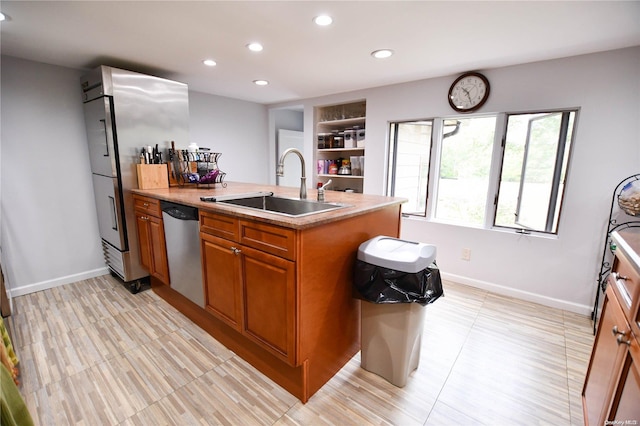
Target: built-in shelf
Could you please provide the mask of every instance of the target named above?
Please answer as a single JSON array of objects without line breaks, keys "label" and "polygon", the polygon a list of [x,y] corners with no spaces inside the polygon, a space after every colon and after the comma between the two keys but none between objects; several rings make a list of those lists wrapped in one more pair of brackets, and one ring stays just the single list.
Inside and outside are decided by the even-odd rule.
[{"label": "built-in shelf", "polygon": [[354,151],[358,151],[362,152],[364,151],[364,147],[358,148],[359,147],[355,147],[353,148],[333,148],[325,149],[327,148],[322,149],[318,149],[318,152],[322,153],[323,152],[341,152]]},{"label": "built-in shelf", "polygon": [[[366,101],[362,100],[348,103],[315,107],[315,125],[314,142],[316,146],[315,155],[316,169],[314,185],[326,183],[329,179],[333,180],[330,189],[343,190],[349,189],[362,193],[364,188],[364,174],[360,165],[363,161],[365,156],[365,147]],[[327,162],[338,162],[342,160],[348,160],[353,174],[335,174],[327,173],[328,168]],[[328,134],[331,147],[324,147],[324,139]],[[335,142],[339,147],[334,147]]]},{"label": "built-in shelf", "polygon": [[324,121],[319,121],[318,124],[326,126],[340,127],[345,126],[350,126],[359,125],[364,120],[364,116],[360,117],[357,117],[345,119],[341,119]]},{"label": "built-in shelf", "polygon": [[364,179],[364,176],[345,175],[335,174],[319,174],[316,176],[323,178],[332,178],[330,179],[336,178],[355,179]]}]

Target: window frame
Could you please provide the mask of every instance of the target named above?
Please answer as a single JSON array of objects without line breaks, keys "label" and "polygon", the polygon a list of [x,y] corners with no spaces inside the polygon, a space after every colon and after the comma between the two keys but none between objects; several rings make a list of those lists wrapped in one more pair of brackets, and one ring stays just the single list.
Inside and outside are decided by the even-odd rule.
[{"label": "window frame", "polygon": [[[430,151],[429,166],[426,189],[426,202],[424,214],[402,212],[402,217],[412,217],[436,223],[445,223],[451,225],[482,229],[504,231],[511,231],[516,233],[555,237],[559,234],[562,210],[566,195],[580,113],[580,107],[565,107],[567,108],[540,109],[525,111],[516,111],[493,113],[474,113],[462,115],[451,115],[411,120],[388,121],[389,128],[387,172],[386,195],[392,195],[394,191],[397,154],[397,128],[399,124],[427,121],[432,123],[432,131],[430,143]],[[515,226],[496,225],[501,182],[505,158],[508,118],[512,115],[541,114],[563,113],[567,115],[574,112],[573,126],[568,129],[570,136],[563,145],[564,150],[569,147],[564,180],[554,181],[553,193],[558,191],[557,185],[564,185],[562,195],[555,207],[559,212],[555,232],[549,231],[548,225],[544,231]],[[487,196],[485,202],[485,211],[483,224],[478,226],[452,221],[447,221],[435,218],[435,210],[438,197],[438,179],[440,175],[442,143],[443,139],[442,132],[445,121],[492,116],[496,118]],[[395,133],[395,140],[391,143],[391,135]],[[560,162],[562,168],[562,156],[555,160]]]},{"label": "window frame", "polygon": [[434,146],[434,119],[418,119],[414,120],[405,120],[389,122],[389,139],[389,157],[387,171],[387,184],[386,193],[394,197],[395,190],[397,167],[397,161],[398,129],[400,125],[410,123],[430,122],[432,130],[429,140],[429,165],[427,175],[427,181],[425,199],[425,208],[422,214],[415,212],[402,212],[403,216],[427,217],[429,205],[430,184],[432,175],[432,170]]},{"label": "window frame", "polygon": [[[550,236],[558,236],[559,234],[562,211],[565,199],[569,178],[571,166],[571,159],[573,155],[580,113],[580,107],[569,107],[563,108],[538,110],[515,112],[508,112],[504,113],[504,124],[502,130],[501,153],[499,174],[496,182],[497,186],[493,203],[494,207],[493,216],[490,229],[501,230],[512,230],[520,234],[526,234]],[[545,231],[530,229],[522,225],[520,227],[499,225],[496,224],[500,186],[506,148],[506,139],[508,123],[508,116],[513,115],[542,114],[554,114],[556,113],[562,113],[562,128],[561,132],[565,134],[565,142],[562,148],[564,154],[568,145],[569,147],[569,152],[567,157],[564,183],[561,176],[558,181],[554,181],[554,185],[552,191],[556,198],[559,185],[564,184],[562,195],[559,201],[554,207],[558,212],[558,219],[555,232],[549,231],[549,221],[553,224],[553,217],[547,216],[547,222],[545,226]],[[560,164],[561,169],[559,174],[561,175],[564,156],[556,154],[556,165]],[[569,126],[570,118],[570,113],[574,113],[573,123],[573,127]],[[571,137],[567,138],[566,133],[570,133]],[[565,116],[567,117],[565,124]]]}]

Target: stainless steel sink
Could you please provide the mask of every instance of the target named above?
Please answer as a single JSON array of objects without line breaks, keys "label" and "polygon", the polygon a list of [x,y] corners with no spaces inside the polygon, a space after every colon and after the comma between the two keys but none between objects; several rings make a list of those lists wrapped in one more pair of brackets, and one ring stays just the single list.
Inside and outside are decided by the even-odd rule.
[{"label": "stainless steel sink", "polygon": [[261,196],[246,197],[235,199],[216,200],[219,203],[228,204],[265,211],[290,216],[297,217],[325,212],[346,207],[346,205],[340,204],[322,202],[318,202],[310,200],[286,198],[270,195],[265,195]]}]

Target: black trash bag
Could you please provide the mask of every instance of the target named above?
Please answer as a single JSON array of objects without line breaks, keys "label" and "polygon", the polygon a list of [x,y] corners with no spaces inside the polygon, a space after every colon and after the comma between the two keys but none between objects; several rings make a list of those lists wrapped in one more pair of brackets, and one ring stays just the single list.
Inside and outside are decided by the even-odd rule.
[{"label": "black trash bag", "polygon": [[433,302],[444,294],[439,270],[435,262],[425,269],[416,273],[410,273],[392,270],[384,267],[370,264],[356,258],[354,277],[354,293],[357,298],[378,304],[395,303],[418,303],[424,306]]}]

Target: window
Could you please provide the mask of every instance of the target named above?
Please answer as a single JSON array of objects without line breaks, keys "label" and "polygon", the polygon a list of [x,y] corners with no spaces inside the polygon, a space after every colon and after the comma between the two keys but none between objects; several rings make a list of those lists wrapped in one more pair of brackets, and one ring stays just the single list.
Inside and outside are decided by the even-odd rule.
[{"label": "window", "polygon": [[532,114],[515,114],[507,116],[507,126],[495,222],[495,226],[500,226],[552,233],[556,233],[563,194],[575,115],[575,111]]},{"label": "window", "polygon": [[442,131],[437,188],[437,197],[434,217],[440,220],[450,222],[481,227],[484,223],[494,141],[496,116],[488,117],[475,117],[456,120],[454,129],[450,131],[447,125],[442,125]]},{"label": "window", "polygon": [[403,213],[424,215],[426,211],[427,187],[430,158],[432,127],[432,121],[422,121],[399,123],[393,123],[390,129],[390,135],[393,157],[392,161],[395,167],[391,167],[389,192],[395,196],[407,198],[409,201],[402,206]]},{"label": "window", "polygon": [[403,205],[403,214],[424,216],[432,220],[484,228],[511,228],[521,232],[538,232],[556,234],[558,226],[577,110],[507,114],[466,116],[458,118],[437,118],[406,122],[393,122],[390,127],[390,150],[388,195],[407,198],[409,202]]}]

